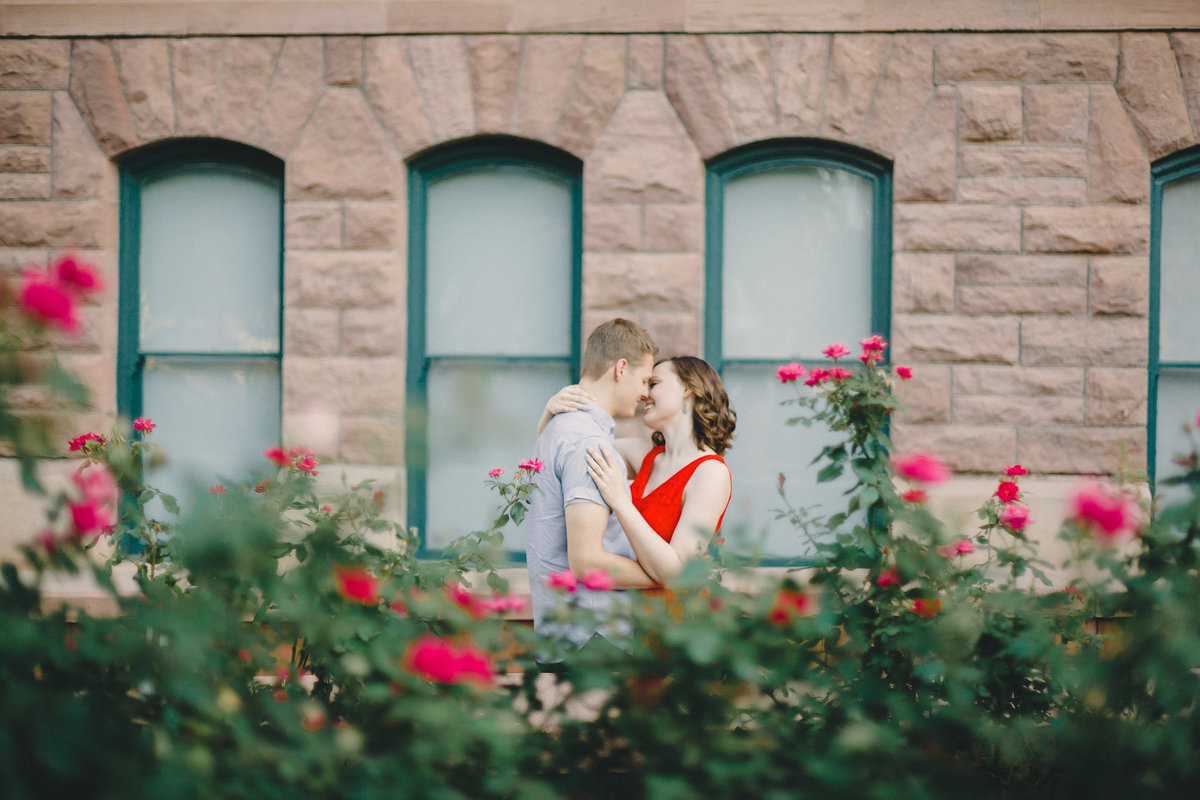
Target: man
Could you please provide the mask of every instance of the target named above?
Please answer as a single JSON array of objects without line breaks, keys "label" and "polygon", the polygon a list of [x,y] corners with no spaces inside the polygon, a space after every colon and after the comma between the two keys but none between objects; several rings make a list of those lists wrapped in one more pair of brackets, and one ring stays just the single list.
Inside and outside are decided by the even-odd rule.
[{"label": "man", "polygon": [[[588,447],[616,452],[614,418],[633,417],[639,402],[647,393],[657,347],[648,333],[635,323],[619,318],[601,324],[590,335],[585,346],[579,385],[595,399],[588,408],[554,415],[546,423],[535,445],[533,456],[545,464],[526,519],[526,547],[535,629],[544,635],[563,636],[577,648],[604,634],[604,619],[620,612],[624,595],[620,590],[648,588],[658,585],[642,570],[622,529],[587,472],[586,455]],[[565,592],[546,586],[551,575],[569,569],[580,578],[595,569],[609,572],[616,592],[593,592],[579,585],[570,602],[593,611],[599,619],[597,624],[564,627],[547,618],[555,608],[567,603]]]}]

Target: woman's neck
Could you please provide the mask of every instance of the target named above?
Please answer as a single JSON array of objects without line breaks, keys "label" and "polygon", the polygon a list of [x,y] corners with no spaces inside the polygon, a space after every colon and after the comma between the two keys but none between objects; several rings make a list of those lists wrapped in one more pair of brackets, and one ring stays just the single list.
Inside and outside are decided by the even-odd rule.
[{"label": "woman's neck", "polygon": [[705,453],[696,442],[692,428],[692,422],[690,416],[682,417],[661,431],[664,438],[664,454],[669,462],[677,463],[685,460],[689,461]]}]

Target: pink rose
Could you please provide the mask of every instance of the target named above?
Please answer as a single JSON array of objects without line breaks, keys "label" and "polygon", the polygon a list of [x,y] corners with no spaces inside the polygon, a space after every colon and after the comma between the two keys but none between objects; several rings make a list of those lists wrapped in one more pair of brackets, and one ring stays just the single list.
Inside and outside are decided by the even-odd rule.
[{"label": "pink rose", "polygon": [[812,610],[812,599],[805,591],[785,588],[781,588],[777,593],[772,608],[768,611],[767,619],[774,624],[782,625],[789,623],[794,616],[808,616]]},{"label": "pink rose", "polygon": [[1072,520],[1090,531],[1104,544],[1110,546],[1117,544],[1120,539],[1137,532],[1138,515],[1132,499],[1099,483],[1089,483],[1078,487],[1071,499]]},{"label": "pink rose", "polygon": [[221,484],[216,484],[208,488],[208,492],[214,496],[219,497],[227,493],[228,493],[228,488]]},{"label": "pink rose", "polygon": [[106,443],[106,437],[93,433],[89,432],[70,440],[68,444],[70,451],[78,451],[85,448],[89,441],[93,441],[101,445]]},{"label": "pink rose", "polygon": [[544,468],[544,463],[536,458],[532,458],[518,465],[518,469],[531,472],[535,474],[541,472]]},{"label": "pink rose", "polygon": [[999,521],[1004,525],[1016,532],[1023,532],[1027,525],[1029,520],[1029,508],[1022,506],[1013,504],[1005,506],[999,517]]},{"label": "pink rose", "polygon": [[1028,472],[1022,465],[1016,464],[1006,468],[1005,475],[1009,477],[1017,477],[1026,475]]},{"label": "pink rose", "polygon": [[24,282],[20,291],[19,300],[22,311],[31,318],[40,323],[57,327],[69,333],[75,333],[79,327],[79,322],[75,315],[75,301],[64,285],[55,278],[41,271],[29,270],[24,275]]},{"label": "pink rose", "polygon": [[883,571],[876,580],[876,584],[882,588],[886,588],[898,586],[900,582],[899,576],[897,568],[893,566]]},{"label": "pink rose", "polygon": [[911,380],[912,377],[911,368],[906,366],[896,366],[896,373],[902,380]]},{"label": "pink rose", "polygon": [[586,589],[597,591],[609,591],[613,589],[613,581],[611,576],[607,571],[596,569],[588,572],[580,581]]},{"label": "pink rose", "polygon": [[525,598],[514,594],[508,595],[497,595],[482,601],[481,606],[486,611],[497,613],[502,613],[508,611],[519,611],[523,609],[526,604]]},{"label": "pink rose", "polygon": [[901,499],[909,503],[919,504],[928,501],[928,495],[926,491],[921,489],[911,489],[901,494]]},{"label": "pink rose", "polygon": [[277,446],[266,449],[263,455],[278,467],[285,467],[290,463],[291,459],[281,448]]},{"label": "pink rose", "polygon": [[496,478],[504,474],[504,468],[495,468],[488,471],[488,476],[492,478]]},{"label": "pink rose", "polygon": [[72,476],[72,480],[82,492],[85,499],[103,506],[115,506],[119,496],[119,488],[109,468],[103,464],[94,464],[76,472]]},{"label": "pink rose", "polygon": [[450,601],[475,619],[482,619],[487,611],[481,599],[457,583],[450,583],[445,586],[446,596]]},{"label": "pink rose", "polygon": [[863,351],[860,360],[865,364],[869,366],[881,360],[883,350],[886,348],[887,344],[880,335],[876,334],[872,336],[860,341]]},{"label": "pink rose", "polygon": [[372,575],[364,567],[335,566],[334,573],[337,590],[340,596],[349,601],[365,605],[376,605],[380,599],[380,579]]},{"label": "pink rose", "polygon": [[313,476],[320,474],[315,469],[319,462],[313,456],[309,455],[295,462],[294,467]]},{"label": "pink rose", "polygon": [[945,557],[949,557],[966,555],[975,552],[974,544],[971,540],[964,538],[953,544],[938,548],[938,552]]},{"label": "pink rose", "polygon": [[919,599],[913,600],[913,611],[920,616],[927,618],[935,617],[940,611],[942,606],[942,602],[941,598]]},{"label": "pink rose", "polygon": [[151,433],[157,426],[148,418],[138,418],[133,421],[132,426],[135,431],[146,433]]},{"label": "pink rose", "polygon": [[442,683],[472,683],[486,687],[491,685],[496,670],[489,655],[470,643],[457,646],[454,642],[426,634],[410,644],[402,661],[402,666],[405,670],[431,681]]},{"label": "pink rose", "polygon": [[68,254],[61,257],[51,265],[50,272],[64,287],[81,295],[99,291],[102,287],[102,282],[96,269],[92,266],[81,262],[72,255]]},{"label": "pink rose", "polygon": [[116,522],[113,512],[103,505],[92,500],[86,500],[81,503],[68,503],[74,529],[81,538],[110,532]]},{"label": "pink rose", "polygon": [[1001,481],[994,495],[1004,504],[1015,502],[1019,496],[1019,488],[1017,483],[1013,481]]},{"label": "pink rose", "polygon": [[852,376],[853,374],[850,370],[839,367],[835,367],[828,370],[827,378],[834,381],[842,381]]},{"label": "pink rose", "polygon": [[578,580],[569,568],[560,572],[550,575],[546,585],[551,588],[561,589],[569,593],[577,591]]},{"label": "pink rose", "polygon": [[918,451],[909,454],[893,456],[892,465],[898,475],[906,479],[929,484],[943,483],[949,479],[951,472],[942,460],[930,453],[922,451]]},{"label": "pink rose", "polygon": [[794,362],[789,364],[780,366],[777,371],[777,377],[783,383],[793,382],[805,376],[807,371],[803,365]]},{"label": "pink rose", "polygon": [[300,445],[289,450],[287,455],[292,459],[307,457],[315,457],[315,452],[309,447],[304,445]]},{"label": "pink rose", "polygon": [[838,342],[830,345],[822,351],[829,359],[834,360],[844,357],[850,354],[850,352],[842,343]]},{"label": "pink rose", "polygon": [[829,376],[829,370],[823,368],[815,367],[809,372],[807,380],[805,380],[805,385],[811,387],[819,384],[826,380]]}]

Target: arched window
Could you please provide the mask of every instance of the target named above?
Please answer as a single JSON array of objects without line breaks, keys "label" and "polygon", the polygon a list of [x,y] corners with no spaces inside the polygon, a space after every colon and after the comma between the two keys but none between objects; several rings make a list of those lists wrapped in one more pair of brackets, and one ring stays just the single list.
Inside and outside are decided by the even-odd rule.
[{"label": "arched window", "polygon": [[[410,162],[409,317],[407,375],[408,522],[422,530],[424,550],[440,551],[456,537],[487,527],[495,517],[499,499],[482,485],[490,468],[503,468],[508,480],[515,465],[529,457],[544,399],[577,376],[580,338],[581,164],[576,158],[547,146],[506,137],[487,137],[437,148]],[[522,532],[510,530],[504,549],[523,558]]]},{"label": "arched window", "polygon": [[281,391],[280,387],[283,165],[279,159],[249,147],[217,140],[179,140],[137,151],[121,163],[120,306],[118,340],[118,412],[129,417],[150,416],[158,426],[153,437],[165,447],[169,465],[146,478],[167,492],[183,492],[189,479],[209,484],[222,478],[244,479],[248,470],[262,465],[262,450],[280,442]]},{"label": "arched window", "polygon": [[1190,451],[1191,444],[1182,426],[1186,422],[1195,423],[1200,403],[1200,316],[1196,310],[1196,299],[1200,297],[1200,148],[1194,148],[1153,164],[1151,191],[1150,325],[1148,442],[1151,477],[1154,483],[1179,471],[1171,463],[1173,457]]},{"label": "arched window", "polygon": [[890,329],[891,167],[887,160],[856,148],[811,140],[777,140],[739,148],[710,161],[707,179],[706,358],[720,369],[739,419],[736,438],[727,458],[735,478],[735,495],[725,522],[730,547],[774,560],[802,558],[812,550],[788,522],[776,520],[776,510],[784,507],[776,489],[780,473],[786,476],[789,500],[826,516],[846,508],[841,494],[854,479],[817,483],[817,468],[808,463],[830,439],[823,431],[785,424],[796,412],[779,404],[795,392],[775,379],[775,367],[796,360],[812,366],[823,362],[822,348],[838,340],[855,349],[859,340],[877,332],[888,338]]}]

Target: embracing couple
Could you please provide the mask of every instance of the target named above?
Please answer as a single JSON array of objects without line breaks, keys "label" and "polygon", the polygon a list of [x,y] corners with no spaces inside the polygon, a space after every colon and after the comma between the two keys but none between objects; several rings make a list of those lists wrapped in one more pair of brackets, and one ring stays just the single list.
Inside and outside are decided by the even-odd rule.
[{"label": "embracing couple", "polygon": [[[657,347],[645,329],[625,319],[613,319],[595,328],[585,344],[579,384],[565,387],[546,403],[533,456],[544,464],[526,521],[526,547],[535,625],[539,633],[567,638],[576,648],[620,628],[621,607],[628,601],[623,590],[658,590],[691,559],[701,555],[719,529],[731,497],[732,477],[722,457],[731,440],[736,418],[717,373],[702,359],[685,356],[656,361]],[[614,591],[591,591],[580,585],[571,602],[595,612],[598,625],[556,626],[549,611],[565,602],[564,594],[547,586],[551,576],[568,569],[578,577],[599,570],[610,575]],[[639,402],[644,404],[643,422],[652,436],[615,439],[615,418],[634,417]],[[637,471],[631,487],[627,477]]]}]

